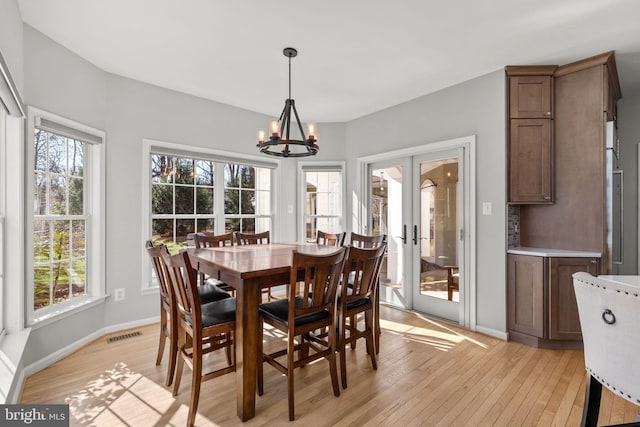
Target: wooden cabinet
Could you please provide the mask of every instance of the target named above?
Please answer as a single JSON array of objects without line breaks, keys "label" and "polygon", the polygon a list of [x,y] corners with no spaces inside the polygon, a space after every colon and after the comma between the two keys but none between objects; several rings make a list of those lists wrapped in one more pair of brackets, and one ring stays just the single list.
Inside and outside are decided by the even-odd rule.
[{"label": "wooden cabinet", "polygon": [[509,110],[511,119],[524,118],[552,118],[552,77],[549,75],[527,75],[525,76],[513,76],[509,77]]},{"label": "wooden cabinet", "polygon": [[508,202],[522,204],[538,204],[553,203],[553,73],[557,66],[532,66],[530,67],[505,67],[508,83],[508,129],[507,141],[508,164]]},{"label": "wooden cabinet", "polygon": [[552,127],[553,163],[553,204],[527,204],[520,207],[519,235],[521,247],[566,248],[602,254],[601,273],[608,274],[611,270],[611,244],[607,239],[608,227],[607,223],[609,203],[607,199],[606,184],[612,177],[607,175],[606,154],[606,116],[614,116],[620,92],[613,52],[558,67],[553,77],[554,98]]},{"label": "wooden cabinet", "polygon": [[548,119],[511,119],[510,125],[509,168],[510,203],[546,203],[552,201],[552,179],[553,175],[552,162],[552,121]]},{"label": "wooden cabinet", "polygon": [[580,271],[586,271],[594,275],[598,274],[599,258],[565,257],[549,257],[508,254],[508,281],[507,285],[508,303],[508,326],[511,339],[538,347],[557,348],[580,346],[582,338],[578,313],[573,286],[573,274]]},{"label": "wooden cabinet", "polygon": [[546,299],[544,294],[545,258],[536,256],[516,255],[508,255],[508,326],[510,330],[541,338],[544,338],[545,324],[544,311],[544,304]]},{"label": "wooden cabinet", "polygon": [[550,258],[549,273],[549,338],[555,340],[581,340],[582,338],[580,323],[573,285],[573,280],[572,275],[577,272],[586,271],[593,275],[598,275],[599,260],[595,258]]}]

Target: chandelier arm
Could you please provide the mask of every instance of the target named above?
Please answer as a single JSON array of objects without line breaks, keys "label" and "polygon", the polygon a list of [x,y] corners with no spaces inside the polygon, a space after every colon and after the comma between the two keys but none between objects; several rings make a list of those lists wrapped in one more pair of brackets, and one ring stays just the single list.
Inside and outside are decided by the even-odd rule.
[{"label": "chandelier arm", "polygon": [[283,122],[282,126],[287,128],[283,130],[287,131],[286,132],[286,140],[290,140],[290,134],[291,114],[291,110],[292,104],[295,112],[295,105],[294,105],[292,100],[288,99],[286,102],[286,107],[287,111],[286,118],[286,122],[287,123]]},{"label": "chandelier arm", "polygon": [[294,113],[302,140],[304,141],[307,139],[304,132],[296,109],[295,104],[292,104],[293,109]]}]

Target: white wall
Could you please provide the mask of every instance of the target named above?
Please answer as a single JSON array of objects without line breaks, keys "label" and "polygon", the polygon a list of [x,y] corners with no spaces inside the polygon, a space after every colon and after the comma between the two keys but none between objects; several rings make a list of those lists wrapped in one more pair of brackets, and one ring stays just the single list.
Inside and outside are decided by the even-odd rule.
[{"label": "white wall", "polygon": [[13,80],[21,94],[23,93],[23,45],[22,20],[17,0],[0,0],[0,50],[10,70]]},{"label": "white wall", "polygon": [[[142,140],[146,138],[219,150],[245,155],[259,156],[256,145],[257,130],[268,125],[268,116],[183,94],[104,72],[25,24],[24,28],[25,52],[25,103],[105,131],[107,160],[106,229],[107,238],[106,265],[107,294],[117,288],[125,288],[126,300],[116,303],[109,298],[105,303],[32,331],[26,364],[33,363],[103,328],[152,317],[158,315],[158,296],[141,294],[141,263],[146,262],[142,255],[141,205],[143,178],[140,171],[142,163]],[[296,159],[282,159],[278,174],[280,185],[277,190],[275,234],[280,241],[295,241],[296,214],[287,214],[287,205],[296,206]],[[316,160],[344,160],[345,124],[318,124],[321,150]],[[273,101],[278,112],[283,107],[278,99]]]},{"label": "white wall", "polygon": [[477,135],[476,212],[483,212],[480,208],[482,202],[492,202],[494,207],[492,216],[478,215],[476,219],[477,240],[477,327],[506,333],[505,237],[505,89],[504,74],[501,70],[347,123],[347,205],[351,207],[358,180],[356,162],[358,157],[391,151],[469,135]]}]

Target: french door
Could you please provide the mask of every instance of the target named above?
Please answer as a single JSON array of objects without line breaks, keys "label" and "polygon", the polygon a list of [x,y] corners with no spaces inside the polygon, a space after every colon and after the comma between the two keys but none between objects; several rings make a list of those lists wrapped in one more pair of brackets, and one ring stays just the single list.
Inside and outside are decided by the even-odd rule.
[{"label": "french door", "polygon": [[422,312],[467,326],[464,307],[467,275],[465,257],[464,225],[467,213],[465,180],[465,147],[457,147],[389,160],[368,163],[368,175],[369,212],[368,225],[370,234],[386,234],[388,238],[388,249],[381,272],[381,301]]},{"label": "french door", "polygon": [[460,309],[461,289],[464,289],[463,258],[462,224],[464,207],[463,202],[463,161],[463,148],[414,156],[412,160],[413,183],[412,188],[413,211],[412,250],[412,276],[413,309],[456,322],[460,320]]},{"label": "french door", "polygon": [[409,203],[411,195],[411,189],[407,182],[411,177],[411,165],[409,157],[397,160],[378,162],[369,164],[370,212],[370,234],[377,235],[387,235],[387,249],[383,259],[380,275],[380,294],[381,300],[390,304],[404,308],[409,306],[410,294],[407,290],[407,274],[410,270],[411,260],[405,253],[408,245],[410,232],[408,226],[410,219],[411,211]]}]

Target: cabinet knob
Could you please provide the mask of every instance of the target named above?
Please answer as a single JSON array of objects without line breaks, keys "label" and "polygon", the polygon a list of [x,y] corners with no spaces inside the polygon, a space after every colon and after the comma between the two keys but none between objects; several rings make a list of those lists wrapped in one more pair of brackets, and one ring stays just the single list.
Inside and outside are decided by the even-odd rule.
[{"label": "cabinet knob", "polygon": [[551,200],[551,196],[545,196],[544,199],[547,200]]},{"label": "cabinet knob", "polygon": [[549,111],[550,112],[545,112],[544,115],[547,116],[551,116],[551,112]]},{"label": "cabinet knob", "polygon": [[598,262],[595,260],[590,260],[591,265],[592,264],[596,264]]}]

